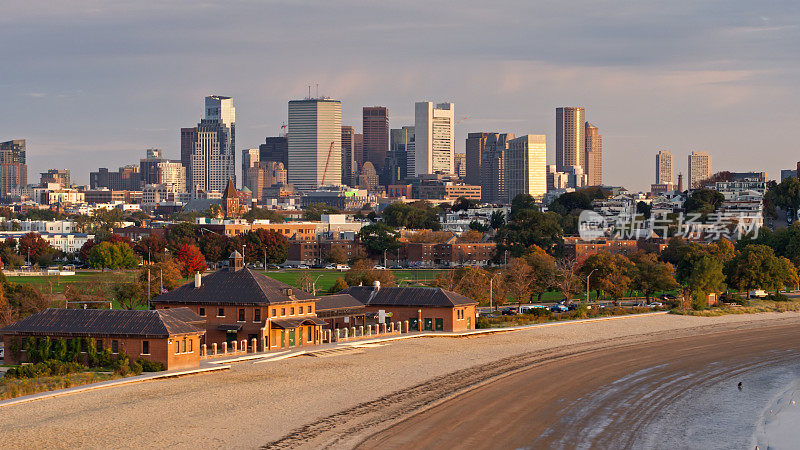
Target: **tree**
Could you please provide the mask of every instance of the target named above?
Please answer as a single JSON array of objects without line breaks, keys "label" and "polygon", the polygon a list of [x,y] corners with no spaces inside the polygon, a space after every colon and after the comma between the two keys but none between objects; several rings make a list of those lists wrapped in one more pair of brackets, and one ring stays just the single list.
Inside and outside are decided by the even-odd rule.
[{"label": "tree", "polygon": [[190,245],[197,245],[197,237],[199,233],[199,227],[191,223],[181,222],[169,227],[167,233],[166,239],[169,247],[173,252],[179,248],[180,246],[185,244]]},{"label": "tree", "polygon": [[523,258],[512,258],[505,269],[505,281],[507,289],[513,299],[519,304],[530,300],[532,290],[533,272]]},{"label": "tree", "polygon": [[253,207],[241,217],[249,221],[248,222],[252,223],[256,220],[268,220],[272,223],[282,223],[285,221],[283,216],[274,210],[263,208],[257,207]]},{"label": "tree", "polygon": [[138,260],[129,245],[123,242],[115,244],[108,242],[101,242],[91,248],[88,258],[88,265],[93,268],[108,269],[114,270],[119,269],[129,269],[138,266]]},{"label": "tree", "polygon": [[466,211],[470,209],[473,209],[477,207],[477,203],[464,197],[458,197],[453,203],[451,207],[452,212],[462,211]]},{"label": "tree", "polygon": [[477,243],[481,242],[483,237],[483,233],[479,231],[474,230],[470,230],[463,233],[457,238],[458,242],[471,243]]},{"label": "tree", "polygon": [[339,292],[345,289],[347,289],[348,285],[344,278],[340,277],[338,277],[335,281],[333,287],[332,285],[328,292],[331,294],[334,294]]},{"label": "tree", "polygon": [[175,259],[178,264],[181,275],[184,279],[195,273],[204,272],[207,268],[204,257],[196,245],[182,244],[175,254]]},{"label": "tree", "polygon": [[311,276],[306,270],[297,278],[297,285],[299,289],[308,293],[312,293],[314,289],[314,281]]},{"label": "tree", "polygon": [[764,245],[748,245],[734,258],[727,264],[728,283],[740,290],[762,289],[778,291],[784,287],[797,285],[797,272],[794,266],[788,259],[781,257],[776,257],[772,249]]},{"label": "tree", "polygon": [[597,290],[601,290],[607,293],[616,300],[622,297],[629,290],[631,283],[631,261],[623,255],[616,254],[612,254],[606,251],[602,251],[588,257],[581,266],[580,271],[582,279],[588,277],[590,282],[589,285]]},{"label": "tree", "polygon": [[166,248],[167,244],[166,240],[162,237],[156,234],[152,234],[145,236],[133,245],[133,250],[142,257],[143,260],[152,261],[152,260],[160,257]]},{"label": "tree", "polygon": [[490,227],[496,230],[504,226],[506,222],[505,217],[505,213],[499,210],[497,211],[493,211],[490,217]]},{"label": "tree", "polygon": [[704,217],[713,212],[720,206],[725,199],[723,194],[715,190],[702,188],[704,189],[691,190],[684,204],[685,212],[688,214],[700,214]]},{"label": "tree", "polygon": [[379,281],[382,286],[395,286],[395,276],[390,270],[376,270],[371,260],[362,259],[354,262],[349,270],[345,273],[345,280],[349,286],[357,286],[361,285],[368,286],[372,286],[375,281]]},{"label": "tree", "polygon": [[231,242],[231,246],[238,250],[244,249],[245,254],[243,255],[246,261],[252,262],[257,261],[267,263],[281,263],[285,261],[288,253],[288,243],[286,237],[273,230],[257,229],[236,236]]},{"label": "tree", "polygon": [[580,280],[577,274],[578,265],[575,259],[569,258],[560,258],[555,261],[555,285],[565,298],[563,300],[570,301],[574,293],[578,291],[580,287]]},{"label": "tree", "polygon": [[146,303],[145,295],[140,284],[130,282],[128,283],[118,283],[112,286],[111,290],[112,296],[124,309],[131,310],[137,309]]},{"label": "tree", "polygon": [[175,260],[165,260],[142,268],[139,272],[138,280],[143,292],[147,294],[148,270],[149,272],[150,288],[149,290],[151,298],[161,294],[161,287],[168,291],[174,289],[179,286],[183,278],[180,271],[180,267]]},{"label": "tree", "polygon": [[470,222],[469,225],[470,230],[478,231],[479,232],[483,233],[489,231],[491,227],[488,225],[475,219]]},{"label": "tree", "polygon": [[692,260],[692,265],[690,273],[686,281],[686,285],[692,297],[692,304],[695,309],[704,309],[707,303],[705,298],[707,294],[715,292],[723,292],[725,289],[723,270],[723,263],[707,254],[704,254]]},{"label": "tree", "polygon": [[330,250],[326,256],[326,261],[337,264],[342,264],[346,263],[348,258],[346,252],[339,246],[332,245]]},{"label": "tree", "polygon": [[509,251],[511,257],[521,257],[530,246],[535,245],[547,251],[552,251],[563,242],[563,232],[558,215],[550,212],[543,213],[535,210],[522,210],[515,215],[513,220],[498,230],[495,236],[495,241],[498,245],[495,261],[501,261],[504,257],[505,251]]},{"label": "tree", "polygon": [[340,210],[332,206],[328,205],[324,203],[314,203],[307,206],[304,210],[303,215],[303,219],[309,221],[320,221],[323,214],[339,214],[342,212]]},{"label": "tree", "polygon": [[230,238],[222,234],[207,232],[199,240],[199,247],[207,261],[218,262],[227,259],[231,252],[230,250],[231,242]]},{"label": "tree", "polygon": [[382,223],[374,223],[369,225],[362,227],[358,234],[359,240],[371,255],[382,257],[385,251],[389,251],[397,249],[400,245],[398,241],[399,236],[399,232],[387,225]]},{"label": "tree", "polygon": [[383,210],[382,215],[385,224],[391,227],[404,227],[410,229],[428,229],[436,232],[442,228],[438,217],[437,209],[433,208],[429,203],[423,201],[410,204],[399,202],[392,203]]},{"label": "tree", "polygon": [[538,301],[541,301],[542,295],[550,289],[556,286],[556,272],[555,259],[540,248],[536,246],[532,246],[524,257],[528,265],[532,271],[532,289],[533,293],[537,294]]},{"label": "tree", "polygon": [[634,265],[633,267],[632,286],[635,290],[642,292],[648,300],[657,292],[661,292],[675,289],[680,286],[675,279],[673,273],[674,270],[671,264],[659,261],[654,253],[636,252],[630,258]]},{"label": "tree", "polygon": [[29,232],[20,237],[18,247],[20,256],[26,257],[32,262],[37,260],[45,253],[51,253],[54,251],[48,242],[41,237],[42,236],[35,232]]}]

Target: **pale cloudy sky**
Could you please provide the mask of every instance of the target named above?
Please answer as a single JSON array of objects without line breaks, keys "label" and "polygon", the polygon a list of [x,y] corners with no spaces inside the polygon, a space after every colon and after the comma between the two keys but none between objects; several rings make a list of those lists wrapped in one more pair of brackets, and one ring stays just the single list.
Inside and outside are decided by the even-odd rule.
[{"label": "pale cloudy sky", "polygon": [[287,100],[305,97],[309,83],[343,102],[343,123],[360,127],[362,105],[387,105],[392,128],[412,124],[414,101],[454,101],[460,122],[457,126],[457,152],[462,152],[467,131],[497,131],[547,135],[549,159],[553,161],[556,106],[586,106],[588,119],[599,126],[604,137],[604,183],[646,190],[654,177],[654,155],[660,148],[670,149],[676,157],[676,171],[686,172],[686,155],[694,149],[712,152],[714,170],[766,170],[773,179],[800,159],[796,144],[800,26],[797,1],[558,1],[415,1],[178,1],[63,0],[58,1],[5,0],[0,17],[0,95],[0,140],[23,138],[28,140],[29,181],[38,180],[38,173],[49,168],[69,168],[77,182],[87,183],[89,170],[138,162],[146,147],[162,147],[170,158],[179,157],[179,127],[195,125],[201,117],[203,96],[213,94],[233,96],[237,110],[237,150],[257,146],[268,135],[276,135],[287,113]]}]

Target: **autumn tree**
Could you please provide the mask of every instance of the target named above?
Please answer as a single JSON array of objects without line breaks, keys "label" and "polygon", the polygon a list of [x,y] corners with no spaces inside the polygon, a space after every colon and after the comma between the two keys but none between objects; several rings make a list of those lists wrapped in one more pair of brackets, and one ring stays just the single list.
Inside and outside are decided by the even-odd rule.
[{"label": "autumn tree", "polygon": [[230,248],[231,244],[231,239],[222,234],[214,233],[204,233],[199,240],[199,248],[207,260],[213,262],[218,262],[227,259],[231,252]]},{"label": "autumn tree", "polygon": [[155,263],[142,268],[139,272],[138,280],[143,292],[147,293],[148,272],[149,272],[150,288],[149,290],[151,298],[161,294],[162,282],[164,290],[169,291],[179,286],[183,279],[181,274],[180,267],[176,261],[171,259]]},{"label": "autumn tree", "polygon": [[388,270],[376,270],[371,260],[364,260],[355,261],[349,270],[345,273],[345,280],[349,286],[372,286],[375,281],[379,281],[382,286],[394,286],[396,280],[394,274]]},{"label": "autumn tree", "polygon": [[659,261],[656,255],[652,253],[636,252],[630,258],[633,263],[632,280],[632,288],[644,294],[648,300],[657,292],[661,292],[676,289],[679,285],[675,279],[673,274],[674,270],[671,264]]},{"label": "autumn tree", "polygon": [[603,291],[607,293],[616,300],[624,296],[629,289],[632,281],[631,276],[632,265],[629,259],[623,255],[616,254],[612,254],[606,251],[601,251],[588,257],[581,266],[579,271],[582,279],[589,278],[589,286],[599,291]]},{"label": "autumn tree", "polygon": [[538,246],[531,246],[524,258],[532,272],[532,284],[531,286],[533,293],[537,295],[537,300],[541,301],[542,295],[556,286],[556,276],[555,272],[556,268],[554,258]]},{"label": "autumn tree", "polygon": [[533,271],[523,258],[512,258],[504,270],[506,287],[512,299],[521,304],[530,300],[533,282]]},{"label": "autumn tree", "polygon": [[35,232],[29,232],[20,237],[18,245],[18,250],[20,255],[28,258],[30,262],[37,261],[46,252],[52,253],[54,250],[46,240],[41,237],[42,236]]},{"label": "autumn tree", "polygon": [[556,260],[555,265],[555,286],[563,295],[565,301],[570,301],[575,293],[579,291],[581,285],[579,275],[577,273],[579,266],[574,258],[561,258]]},{"label": "autumn tree", "polygon": [[340,277],[338,277],[335,281],[333,285],[331,287],[328,292],[331,294],[334,294],[348,288],[348,285],[344,278]]},{"label": "autumn tree", "polygon": [[332,245],[329,252],[326,256],[326,261],[337,264],[342,264],[347,262],[348,258],[347,254],[344,249],[339,246]]},{"label": "autumn tree", "polygon": [[798,277],[795,267],[788,259],[781,257],[776,257],[772,249],[764,245],[748,245],[734,258],[727,265],[728,280],[731,285],[742,290],[761,289],[778,291],[787,286],[796,286]]},{"label": "autumn tree", "polygon": [[151,234],[146,236],[145,236],[133,245],[133,250],[142,257],[142,259],[150,262],[154,260],[160,260],[163,253],[166,248],[167,244],[166,240],[162,237],[156,234]]},{"label": "autumn tree", "polygon": [[187,244],[182,244],[175,253],[175,260],[179,267],[182,278],[187,278],[197,272],[204,272],[207,268],[204,256],[196,246]]},{"label": "autumn tree", "polygon": [[108,242],[102,242],[92,247],[89,253],[88,261],[88,265],[93,268],[108,269],[114,270],[119,269],[129,269],[138,266],[138,260],[130,246],[123,242],[115,244]]},{"label": "autumn tree", "polygon": [[296,283],[298,288],[308,293],[312,293],[315,289],[314,288],[314,281],[309,272],[303,271],[297,279]]},{"label": "autumn tree", "polygon": [[143,292],[140,284],[131,282],[114,284],[111,289],[112,298],[118,302],[124,309],[129,310],[137,309],[146,304],[145,293]]}]

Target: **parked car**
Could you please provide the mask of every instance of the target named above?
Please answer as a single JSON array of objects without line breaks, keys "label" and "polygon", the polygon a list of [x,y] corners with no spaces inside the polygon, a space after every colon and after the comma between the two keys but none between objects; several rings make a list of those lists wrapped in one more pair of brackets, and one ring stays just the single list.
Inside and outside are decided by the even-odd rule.
[{"label": "parked car", "polygon": [[296,266],[298,270],[299,269],[310,269],[310,267],[308,265],[304,264],[300,264]]},{"label": "parked car", "polygon": [[336,270],[341,271],[346,271],[350,269],[349,265],[345,264],[337,264],[336,266]]},{"label": "parked car", "polygon": [[4,359],[4,347],[0,347],[0,359]]},{"label": "parked car", "polygon": [[268,264],[267,267],[268,270],[280,270],[281,268],[282,267],[276,264]]},{"label": "parked car", "polygon": [[767,293],[763,290],[759,289],[754,289],[756,290],[751,290],[749,293],[749,297],[752,298],[763,298],[767,297]]},{"label": "parked car", "polygon": [[660,298],[663,300],[675,300],[676,298],[677,297],[671,294],[663,294]]},{"label": "parked car", "polygon": [[393,265],[395,266],[391,266],[390,269],[403,269],[403,267],[399,265]]},{"label": "parked car", "polygon": [[564,312],[568,311],[568,307],[561,304],[559,304],[552,306],[550,309],[550,311],[555,312]]},{"label": "parked car", "polygon": [[334,264],[329,264],[324,267],[327,270],[334,270],[336,269],[336,265]]},{"label": "parked car", "polygon": [[492,312],[481,312],[477,315],[479,315],[479,317],[493,318],[499,317],[500,316],[496,313]]},{"label": "parked car", "polygon": [[375,268],[373,269],[380,270],[386,270],[386,267],[382,265],[377,265],[373,267]]}]

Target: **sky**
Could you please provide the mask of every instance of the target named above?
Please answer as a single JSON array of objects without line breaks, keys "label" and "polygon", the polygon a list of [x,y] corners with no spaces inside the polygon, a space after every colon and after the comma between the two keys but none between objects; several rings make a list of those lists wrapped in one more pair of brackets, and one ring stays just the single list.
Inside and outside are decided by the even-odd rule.
[{"label": "sky", "polygon": [[554,161],[556,106],[584,106],[587,120],[597,125],[603,136],[603,183],[645,191],[654,180],[655,153],[662,148],[674,153],[676,172],[687,172],[687,155],[694,149],[712,153],[714,171],[767,171],[770,178],[779,178],[779,170],[795,167],[800,157],[796,148],[800,77],[800,2],[783,0],[671,1],[549,1],[527,0],[356,1],[254,0],[231,1],[5,0],[0,18],[0,96],[0,140],[27,139],[29,183],[49,168],[68,168],[78,183],[88,183],[88,171],[139,162],[148,147],[162,148],[167,157],[179,159],[180,127],[194,126],[201,118],[205,95],[233,96],[236,108],[238,168],[241,149],[257,147],[268,136],[277,135],[287,116],[287,102],[314,92],[342,100],[343,123],[360,129],[362,106],[387,105],[392,129],[413,124],[414,101],[455,102],[457,152],[463,152],[467,132],[492,131],[547,135],[548,161]]}]

